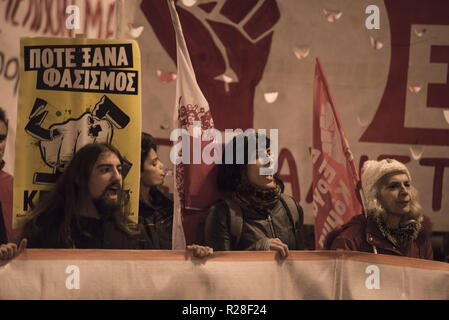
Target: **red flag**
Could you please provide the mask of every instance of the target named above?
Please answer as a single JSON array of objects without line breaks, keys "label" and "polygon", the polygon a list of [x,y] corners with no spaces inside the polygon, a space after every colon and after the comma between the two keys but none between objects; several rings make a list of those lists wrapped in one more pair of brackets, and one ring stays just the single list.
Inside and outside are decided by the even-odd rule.
[{"label": "red flag", "polygon": [[173,0],[167,0],[176,35],[177,51],[177,68],[176,99],[174,112],[173,125],[175,129],[183,130],[188,136],[182,138],[183,142],[186,137],[189,146],[181,151],[185,153],[189,152],[188,163],[175,164],[174,177],[174,212],[172,249],[184,249],[186,245],[194,242],[197,234],[197,227],[200,221],[206,217],[208,208],[219,196],[216,185],[216,167],[212,164],[205,164],[202,158],[203,151],[208,144],[216,143],[221,152],[221,137],[212,141],[202,141],[202,136],[210,129],[214,129],[214,124],[208,103],[197,83],[194,71],[183,34],[179,18]]},{"label": "red flag", "polygon": [[362,213],[362,207],[358,199],[356,190],[359,177],[355,163],[346,138],[332,98],[329,89],[327,81],[318,58],[317,58],[315,71],[314,92],[313,127],[313,148],[312,152],[313,168],[313,207],[315,219],[315,246],[317,250],[323,249],[324,241],[328,233],[345,223],[353,216]]}]

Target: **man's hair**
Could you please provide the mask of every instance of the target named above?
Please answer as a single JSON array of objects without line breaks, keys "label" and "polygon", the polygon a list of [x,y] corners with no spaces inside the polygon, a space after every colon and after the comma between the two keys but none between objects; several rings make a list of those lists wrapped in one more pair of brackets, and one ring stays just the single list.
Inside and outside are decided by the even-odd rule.
[{"label": "man's hair", "polygon": [[141,171],[143,171],[144,166],[144,162],[150,152],[151,148],[152,149],[156,152],[157,151],[157,147],[156,143],[154,139],[150,134],[143,132],[142,131],[141,142]]},{"label": "man's hair", "polygon": [[4,109],[0,107],[0,121],[4,122],[7,128],[8,128],[8,120],[6,116],[6,113]]},{"label": "man's hair", "polygon": [[[251,133],[247,134],[245,133],[234,137],[231,141],[226,144],[222,157],[222,164],[219,165],[217,180],[219,190],[226,193],[235,191],[242,182],[242,173],[246,170],[248,164],[257,159],[257,154],[270,148],[270,139],[266,136],[255,133]],[[275,181],[280,187],[283,193],[284,185],[276,173],[274,176]],[[262,142],[265,138],[265,146],[259,146],[259,136],[261,136]],[[226,159],[228,156],[230,161],[232,155],[232,164],[226,164]],[[255,146],[255,150],[249,150],[251,145]],[[238,163],[239,156],[244,163]],[[237,154],[243,150],[243,155]]]},{"label": "man's hair", "polygon": [[[54,232],[57,232],[57,240],[61,247],[73,247],[73,242],[71,236],[73,228],[79,228],[80,213],[86,208],[90,197],[88,183],[95,164],[101,154],[107,152],[111,152],[117,156],[123,165],[123,159],[119,151],[111,145],[104,143],[95,143],[83,146],[74,156],[70,163],[58,179],[53,189],[46,194],[39,202],[34,210],[31,212],[30,219],[24,229],[23,234],[31,233],[37,226],[44,225],[51,225],[55,226]],[[129,195],[122,189],[119,195],[120,205],[120,209],[113,213],[113,218],[118,228],[127,233],[132,233],[128,219],[129,207]]]}]

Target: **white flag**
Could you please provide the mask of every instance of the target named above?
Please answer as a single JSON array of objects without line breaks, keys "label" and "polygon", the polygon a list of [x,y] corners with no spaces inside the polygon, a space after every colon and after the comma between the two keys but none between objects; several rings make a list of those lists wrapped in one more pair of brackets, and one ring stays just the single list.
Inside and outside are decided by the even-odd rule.
[{"label": "white flag", "polygon": [[[178,14],[173,0],[167,0],[176,36],[177,50],[177,72],[176,97],[174,110],[173,125],[174,129],[184,129],[188,132],[190,136],[194,136],[193,122],[198,120],[201,124],[201,133],[206,130],[214,127],[209,105],[197,83],[194,71],[183,34]],[[202,175],[200,171],[205,171],[210,170],[210,166],[202,164],[199,166],[190,166],[187,164],[176,164],[174,172],[174,201],[173,234],[172,249],[184,249],[186,246],[186,236],[183,225],[183,213],[186,208],[186,203],[190,200],[191,196],[189,186],[192,185],[193,177],[195,177],[194,184],[199,185],[202,183],[201,178],[207,175]],[[193,231],[189,229],[189,234],[191,237]],[[200,207],[199,210],[204,209]]]}]

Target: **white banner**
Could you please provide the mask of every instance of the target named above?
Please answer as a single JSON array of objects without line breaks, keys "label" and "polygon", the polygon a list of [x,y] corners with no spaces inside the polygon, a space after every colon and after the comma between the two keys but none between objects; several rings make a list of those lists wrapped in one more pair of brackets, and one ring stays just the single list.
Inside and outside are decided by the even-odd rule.
[{"label": "white banner", "polygon": [[357,252],[315,251],[292,251],[286,260],[278,262],[274,252],[215,252],[212,258],[201,260],[192,258],[183,251],[75,250],[55,250],[27,249],[17,258],[0,266],[0,299],[120,299],[223,300],[333,299],[449,299],[449,264],[426,260]]}]

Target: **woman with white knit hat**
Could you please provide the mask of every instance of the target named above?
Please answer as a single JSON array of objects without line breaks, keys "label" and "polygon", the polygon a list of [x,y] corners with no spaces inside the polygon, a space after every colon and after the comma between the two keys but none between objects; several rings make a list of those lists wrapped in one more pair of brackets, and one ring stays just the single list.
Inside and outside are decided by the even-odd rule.
[{"label": "woman with white knit hat", "polygon": [[365,212],[353,218],[347,223],[327,237],[326,244],[326,249],[339,249],[405,256],[410,257],[428,259],[433,259],[433,254],[430,237],[431,229],[429,220],[423,216],[422,211],[417,199],[417,194],[411,183],[411,177],[409,171],[404,164],[392,159],[387,159],[380,161],[369,160],[364,163],[361,178]]}]

